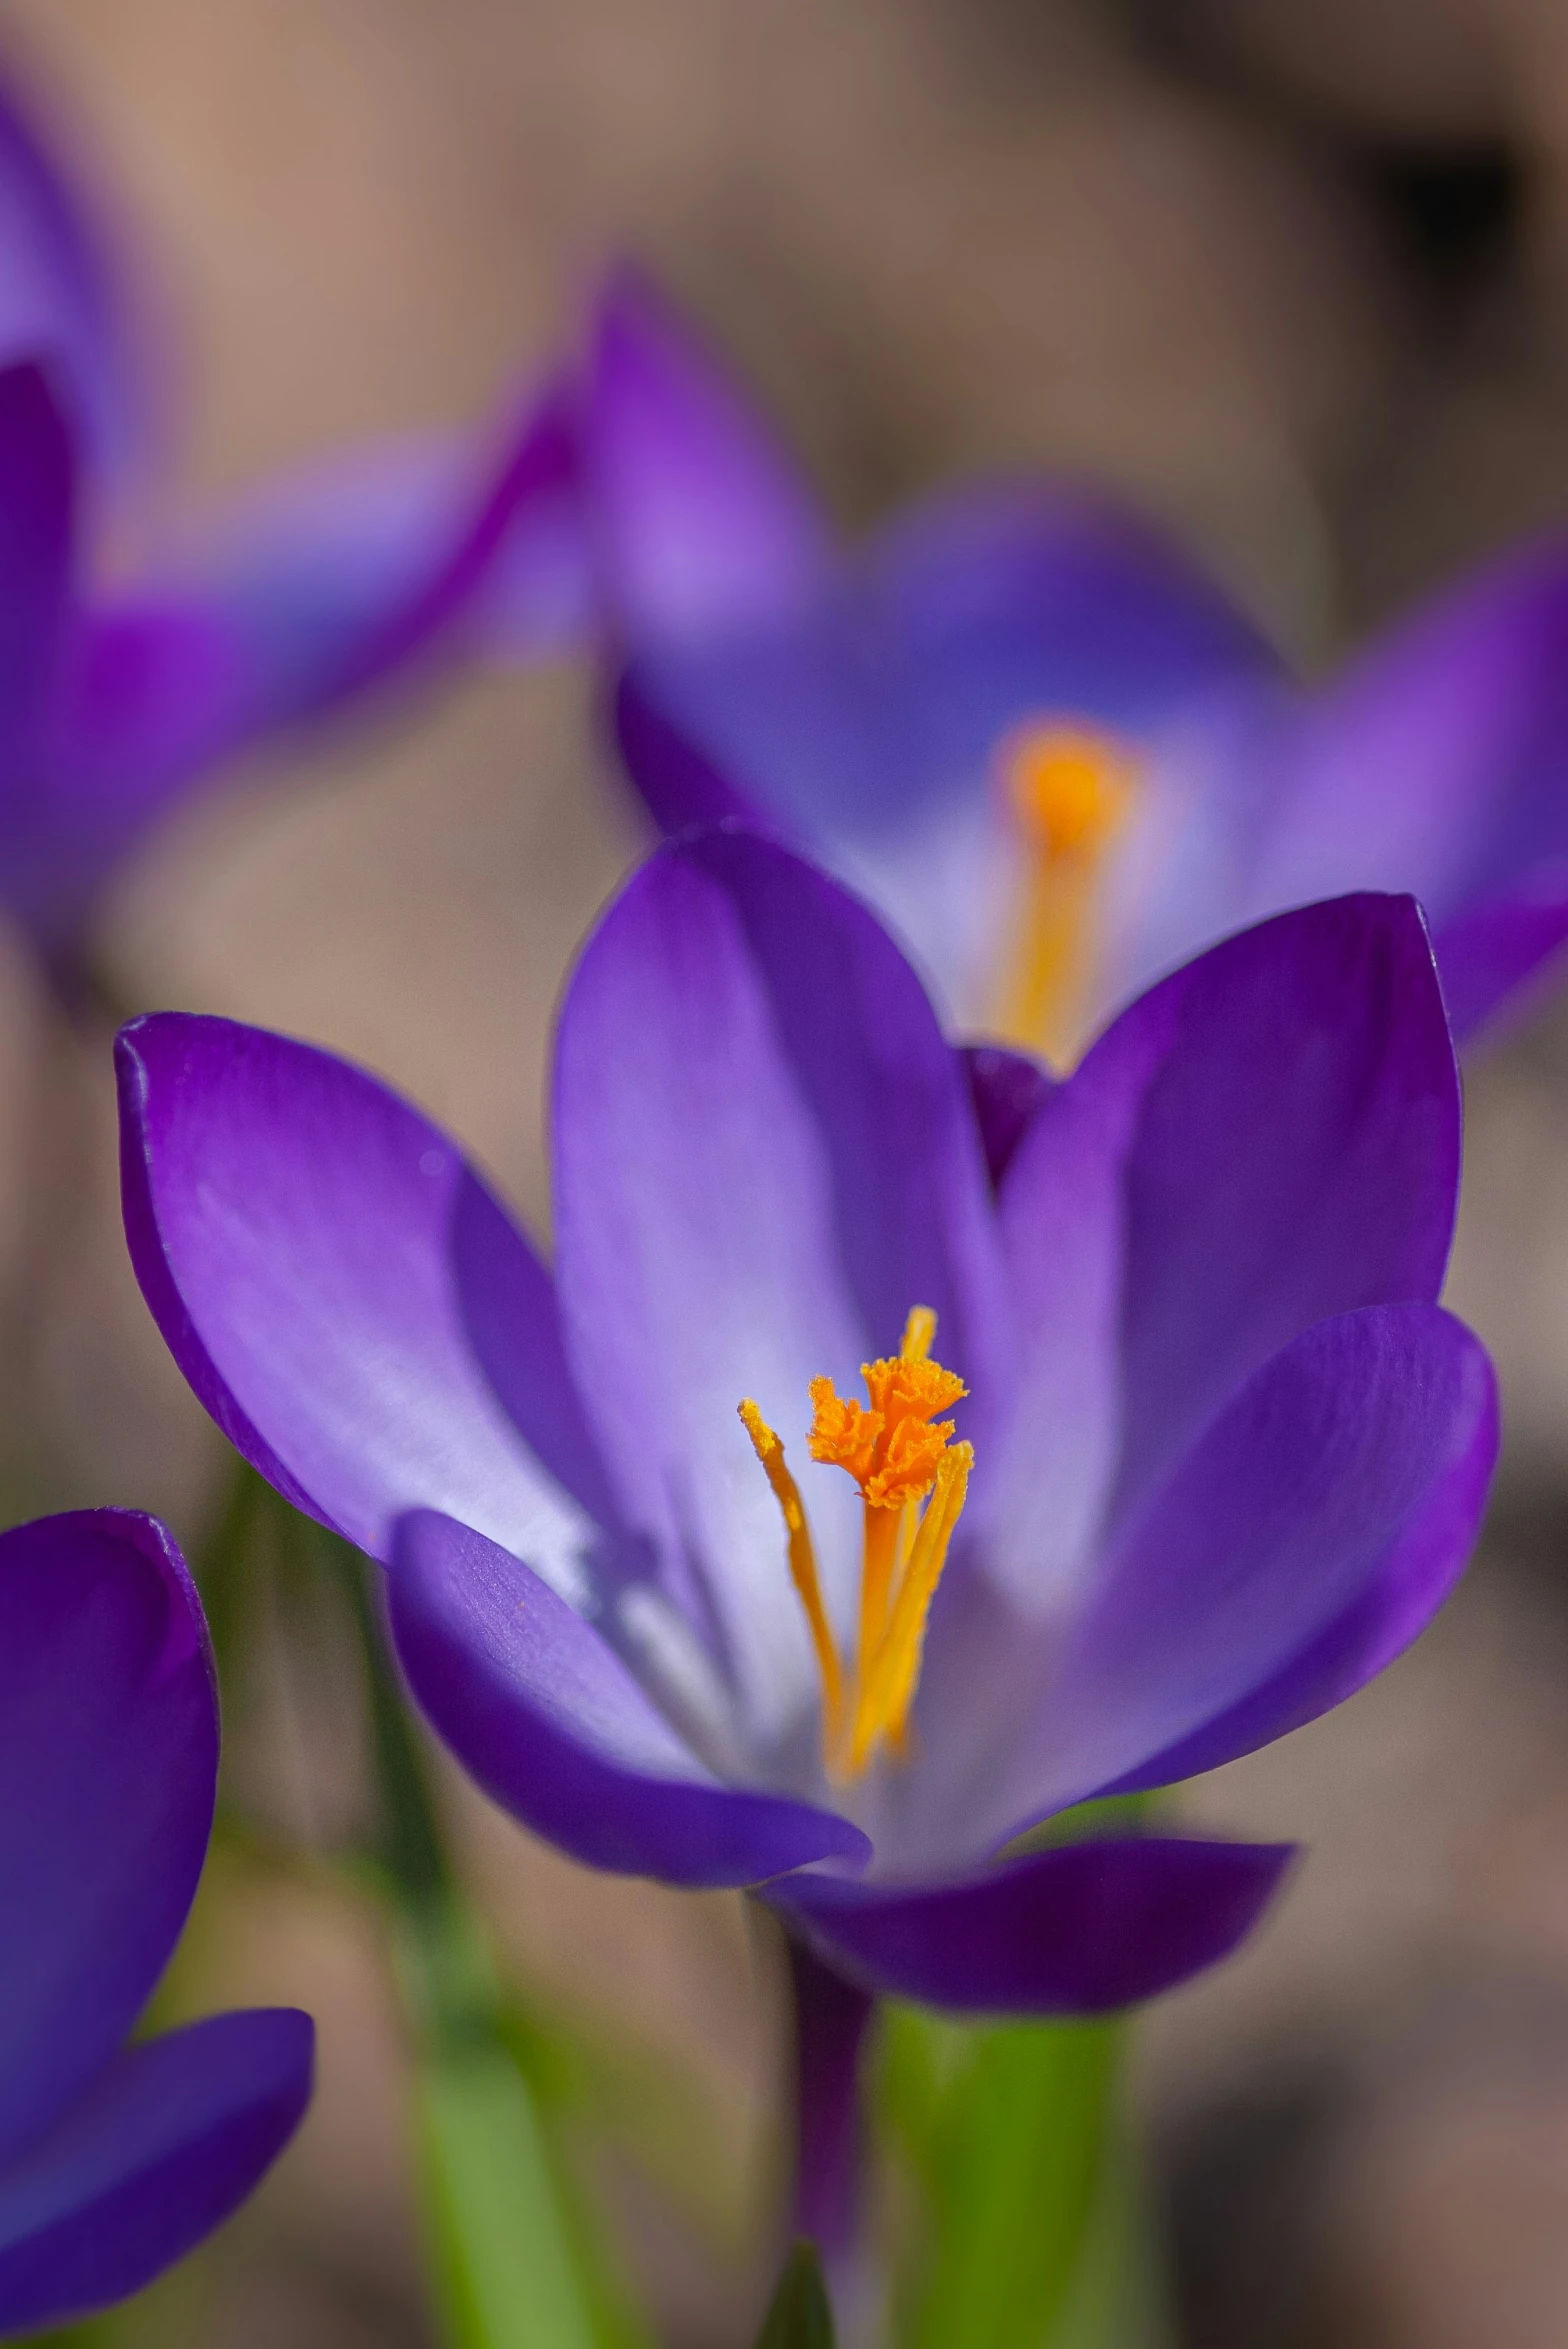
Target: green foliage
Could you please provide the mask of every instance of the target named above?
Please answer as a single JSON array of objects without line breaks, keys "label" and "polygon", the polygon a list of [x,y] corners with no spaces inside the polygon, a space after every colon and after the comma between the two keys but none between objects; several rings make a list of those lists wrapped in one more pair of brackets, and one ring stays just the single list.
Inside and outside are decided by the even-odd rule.
[{"label": "green foliage", "polygon": [[[638,2337],[604,2285],[586,2281],[605,2269],[586,2240],[586,2217],[569,2202],[509,2013],[478,1927],[449,1866],[428,1786],[425,1761],[389,1658],[367,1576],[373,1572],[348,1544],[296,1514],[263,1487],[261,1515],[270,1516],[305,1596],[314,1576],[347,1600],[364,1664],[370,1737],[382,1818],[360,1877],[381,1898],[390,1924],[412,2054],[420,2186],[446,2349],[633,2349]],[[257,1518],[236,1512],[243,1536],[253,1536]]]},{"label": "green foliage", "polygon": [[756,2349],[834,2349],[835,2337],[831,2309],[815,2244],[802,2240],[791,2248],[756,2344]]},{"label": "green foliage", "polygon": [[1115,2175],[1115,2095],[1121,2026],[1114,2020],[957,2027],[910,2007],[892,2006],[884,2014],[880,2100],[886,2125],[913,2173],[919,2211],[899,2298],[898,2338],[910,2349],[1059,2349],[1069,2322],[1076,2338],[1089,2339],[1083,2317],[1086,2272],[1104,2224],[1104,2205]]}]

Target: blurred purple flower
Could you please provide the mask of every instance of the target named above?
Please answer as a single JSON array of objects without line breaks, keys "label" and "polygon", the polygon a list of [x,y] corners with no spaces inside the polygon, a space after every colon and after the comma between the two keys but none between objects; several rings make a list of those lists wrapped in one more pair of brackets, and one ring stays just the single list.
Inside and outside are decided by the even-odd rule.
[{"label": "blurred purple flower", "polygon": [[214,1809],[219,1731],[213,1667],[200,1603],[175,1545],[153,1519],[100,1510],[50,1518],[0,1534],[0,1873],[6,1899],[0,1970],[0,2333],[8,2338],[96,2309],[136,2291],[215,2229],[251,2191],[298,2126],[310,2097],[313,2035],[309,2017],[289,2009],[225,2013],[154,2038],[126,2044],[183,1928],[204,1862]]},{"label": "blurred purple flower", "polygon": [[813,495],[743,396],[640,278],[622,272],[604,295],[577,399],[587,510],[606,628],[628,662],[618,701],[621,741],[633,778],[662,829],[745,811],[821,857],[891,917],[962,1024],[1069,1059],[1113,1008],[1213,939],[1282,909],[1360,887],[1414,893],[1428,912],[1455,1032],[1466,1040],[1508,1006],[1568,939],[1568,542],[1560,536],[1509,554],[1398,621],[1325,686],[1303,690],[1221,592],[1150,530],[1087,491],[1022,484],[937,496],[848,554],[837,549]]},{"label": "blurred purple flower", "polygon": [[[910,967],[867,909],[775,842],[732,828],[666,847],[631,881],[584,950],[561,1011],[553,1096],[554,1274],[446,1137],[379,1083],[319,1050],[220,1020],[166,1014],[132,1024],[119,1042],[125,1220],[143,1291],[187,1379],[230,1439],[286,1496],[386,1563],[398,1653],[429,1719],[497,1802],[584,1862],[693,1886],[754,1885],[851,1977],[955,2008],[1044,2011],[1110,2007],[1149,1995],[1229,1951],[1269,1899],[1286,1850],[1131,1833],[1019,1851],[1018,1837],[1087,1798],[1181,1780],[1277,1737],[1347,1697],[1417,1634],[1459,1573],[1476,1529],[1497,1442],[1492,1372],[1476,1339],[1438,1307],[1461,1151],[1458,1082],[1429,945],[1412,901],[1364,895],[1284,916],[1217,948],[1137,1001],[1059,1086],[997,1053],[955,1053]],[[863,1362],[877,1423],[848,1406]]]},{"label": "blurred purple flower", "polygon": [[0,900],[55,967],[69,967],[82,925],[105,879],[163,813],[247,745],[341,708],[459,637],[478,597],[504,572],[511,632],[532,649],[582,627],[582,552],[573,440],[548,386],[488,432],[373,445],[269,485],[231,513],[210,520],[193,546],[148,563],[126,584],[105,588],[95,575],[96,541],[150,463],[148,359],[123,270],[80,189],[9,90],[0,85]]}]

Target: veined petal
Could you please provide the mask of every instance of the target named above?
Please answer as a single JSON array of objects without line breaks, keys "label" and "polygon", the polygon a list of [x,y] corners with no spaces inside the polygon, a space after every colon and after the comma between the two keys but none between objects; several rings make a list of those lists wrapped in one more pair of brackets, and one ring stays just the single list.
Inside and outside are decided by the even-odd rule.
[{"label": "veined petal", "polygon": [[521,1552],[561,1588],[580,1595],[606,1487],[560,1349],[552,1284],[528,1244],[448,1138],[383,1085],[325,1052],[226,1021],[169,1014],[133,1022],[118,1042],[124,1202],[132,1259],[155,1318],[194,1391],[235,1445],[290,1499],[385,1560],[395,1517],[412,1506],[447,1508]]},{"label": "veined petal", "polygon": [[[656,1540],[669,1589],[741,1696],[743,1715],[763,1733],[782,1733],[811,1698],[816,1679],[800,1611],[786,1571],[779,1514],[735,1411],[749,1396],[804,1468],[810,1379],[827,1374],[847,1388],[863,1360],[896,1351],[911,1306],[936,1312],[944,1356],[972,1387],[966,1431],[997,1405],[1001,1306],[988,1186],[963,1077],[914,974],[870,915],[819,873],[761,837],[736,831],[706,834],[660,852],[629,884],[587,946],[562,1004],[555,1087],[557,1270],[568,1348],[630,1522]],[[842,1620],[859,1559],[858,1502],[846,1477],[810,1473],[808,1501],[830,1594]]]},{"label": "veined petal", "polygon": [[631,644],[689,636],[767,618],[794,607],[816,586],[830,559],[827,529],[814,498],[759,414],[641,273],[622,266],[605,287],[596,318],[582,418],[596,541],[610,614]]},{"label": "veined petal", "polygon": [[205,1858],[216,1790],[218,1722],[212,1667],[200,1606],[177,1549],[153,1519],[100,1510],[44,1519],[0,1534],[0,1873],[7,1901],[0,1939],[0,2162],[10,2157],[80,2093],[118,2047],[148,1998],[181,1931]]},{"label": "veined petal", "polygon": [[1121,1537],[1058,1656],[1029,1734],[998,1745],[996,1833],[1106,1788],[1156,1784],[1252,1750],[1344,1700],[1417,1636],[1462,1572],[1477,1534],[1498,1444],[1496,1385],[1484,1348],[1462,1325],[1434,1305],[1409,1304],[1365,1309],[1316,1325],[1264,1366],[1207,1429]]},{"label": "veined petal", "polygon": [[311,2096],[313,2028],[309,2017],[292,2009],[229,2012],[125,2050],[42,2139],[0,2171],[0,2329],[8,2338],[103,2308],[140,2289],[215,2230],[249,2194],[296,2130]]},{"label": "veined petal", "polygon": [[870,1988],[960,2012],[1082,2014],[1116,2009],[1152,1997],[1229,1955],[1259,1920],[1292,1857],[1291,1848],[1128,1836],[1042,1851],[954,1882],[903,1885],[807,1876],[792,1879],[769,1897],[829,1962]]},{"label": "veined petal", "polygon": [[803,1803],[719,1781],[681,1738],[598,1632],[513,1556],[447,1517],[415,1512],[398,1523],[390,1573],[391,1620],[399,1658],[419,1705],[468,1772],[509,1813],[585,1864],[689,1886],[732,1887],[753,1884],[821,1859],[864,1860],[871,1846],[850,1822]]},{"label": "veined petal", "polygon": [[[1120,1018],[1035,1121],[1005,1181],[1001,1211],[1020,1296],[1037,1332],[1041,1376],[1070,1340],[1048,1321],[1064,1214],[1093,1227],[1101,1281],[1096,1293],[1103,1349],[1113,1314],[1120,1350],[1118,1508],[1132,1506],[1227,1395],[1278,1348],[1320,1318],[1367,1304],[1438,1295],[1450,1245],[1459,1174],[1460,1106],[1457,1073],[1429,942],[1410,900],[1365,896],[1302,909],[1226,941],[1149,991]],[[1016,1440],[1027,1454],[1038,1413],[1026,1404]]]}]

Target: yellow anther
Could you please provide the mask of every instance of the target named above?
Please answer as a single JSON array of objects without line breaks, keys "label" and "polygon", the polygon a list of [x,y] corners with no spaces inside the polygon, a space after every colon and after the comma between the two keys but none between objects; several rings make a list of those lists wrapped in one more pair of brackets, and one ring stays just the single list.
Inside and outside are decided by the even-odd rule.
[{"label": "yellow anther", "polygon": [[832,1379],[824,1376],[813,1379],[807,1388],[815,1416],[807,1440],[811,1457],[819,1463],[842,1466],[861,1485],[871,1475],[885,1424],[881,1413],[866,1409],[856,1398],[839,1398]]},{"label": "yellow anther", "polygon": [[791,1573],[803,1603],[824,1683],[824,1759],[832,1776],[859,1776],[884,1740],[900,1753],[906,1751],[908,1714],[918,1683],[926,1621],[965,1495],[974,1453],[968,1443],[950,1446],[955,1424],[936,1416],[968,1392],[962,1380],[930,1358],[937,1316],[927,1307],[909,1313],[900,1354],[862,1366],[871,1407],[840,1396],[827,1376],[809,1382],[814,1416],[807,1443],[813,1460],[845,1468],[860,1488],[863,1501],[863,1554],[855,1665],[848,1687],[824,1607],[814,1551],[798,1489],[784,1462],[782,1446],[751,1401],[741,1403],[740,1414],[785,1515]]},{"label": "yellow anther", "polygon": [[823,1600],[813,1541],[796,1482],[786,1463],[782,1442],[764,1420],[756,1403],[748,1398],[740,1403],[737,1410],[781,1509],[785,1523],[789,1569],[807,1619],[823,1685],[825,1745],[836,1747],[840,1736],[843,1710],[843,1677],[836,1644]]},{"label": "yellow anther", "polygon": [[999,1027],[1008,1039],[1063,1063],[1079,1041],[1090,974],[1097,897],[1106,854],[1126,820],[1136,796],[1137,763],[1114,738],[1088,726],[1046,722],[1023,727],[1003,745],[999,764],[1007,806],[1026,853],[1027,864],[1017,942],[999,1008]]}]

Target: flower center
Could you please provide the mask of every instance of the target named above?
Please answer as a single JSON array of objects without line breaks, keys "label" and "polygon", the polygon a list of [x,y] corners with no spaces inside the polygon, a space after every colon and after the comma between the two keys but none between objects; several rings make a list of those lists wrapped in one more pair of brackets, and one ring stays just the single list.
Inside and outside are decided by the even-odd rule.
[{"label": "flower center", "polygon": [[1106,856],[1130,812],[1137,785],[1136,762],[1117,740],[1085,723],[1031,722],[1009,737],[999,753],[1000,776],[1008,810],[1027,857],[1021,908],[997,1010],[1002,1036],[1063,1066],[1071,1058],[1082,1032],[1093,962],[1098,904]]},{"label": "flower center", "polygon": [[952,1443],[954,1424],[936,1417],[968,1392],[961,1379],[930,1358],[937,1317],[918,1305],[908,1316],[900,1354],[861,1366],[869,1404],[837,1396],[832,1379],[817,1377],[808,1388],[815,1413],[807,1444],[813,1461],[843,1467],[857,1483],[863,1500],[863,1556],[856,1653],[847,1672],[825,1607],[812,1537],[797,1484],[785,1461],[782,1443],[750,1399],[737,1408],[784,1515],[789,1568],[806,1615],[823,1684],[823,1764],[834,1780],[858,1779],[883,1744],[902,1755],[908,1751],[908,1716],[918,1686],[928,1614],[965,1499],[974,1450],[969,1443]]}]

